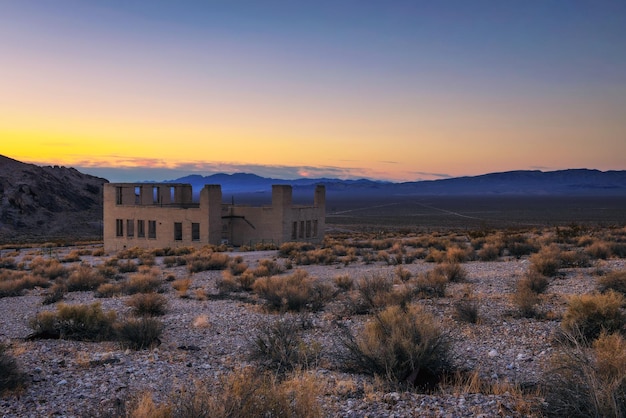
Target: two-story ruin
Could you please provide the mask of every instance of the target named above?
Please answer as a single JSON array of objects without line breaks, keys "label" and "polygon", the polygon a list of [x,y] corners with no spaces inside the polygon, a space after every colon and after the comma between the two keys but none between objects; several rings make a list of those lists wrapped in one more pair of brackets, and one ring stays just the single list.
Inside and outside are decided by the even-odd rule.
[{"label": "two-story ruin", "polygon": [[258,207],[223,203],[221,185],[205,185],[200,192],[199,201],[194,202],[191,184],[157,183],[110,183],[104,185],[104,249],[108,252],[134,247],[147,248],[174,248],[184,246],[200,247],[209,244],[220,244],[226,242],[235,246],[256,244],[262,242],[272,242],[278,245],[290,241],[303,241],[317,243],[323,241],[325,228],[325,186],[317,186],[314,193],[314,201],[312,206],[293,205],[291,185],[272,185],[272,205]]}]

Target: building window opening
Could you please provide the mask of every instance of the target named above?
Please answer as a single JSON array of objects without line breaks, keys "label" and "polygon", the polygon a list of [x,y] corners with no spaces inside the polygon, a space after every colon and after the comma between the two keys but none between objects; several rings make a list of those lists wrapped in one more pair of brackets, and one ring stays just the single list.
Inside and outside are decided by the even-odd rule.
[{"label": "building window opening", "polygon": [[200,224],[198,223],[193,223],[191,224],[192,228],[192,240],[195,241],[199,241],[200,239]]},{"label": "building window opening", "polygon": [[170,202],[173,203],[175,202],[175,187],[170,187],[169,192],[170,190]]},{"label": "building window opening", "polygon": [[154,220],[149,220],[148,223],[148,238],[156,238],[156,221]]},{"label": "building window opening", "polygon": [[145,221],[143,220],[138,220],[137,223],[137,236],[140,238],[145,238]]},{"label": "building window opening", "polygon": [[291,239],[297,239],[297,221],[292,223],[292,228]]},{"label": "building window opening", "polygon": [[140,191],[141,193],[141,189],[139,186],[135,186],[134,189],[135,200],[135,204],[137,205],[141,204],[141,196]]},{"label": "building window opening", "polygon": [[174,240],[181,241],[183,237],[182,224],[181,222],[175,222],[174,225]]},{"label": "building window opening", "polygon": [[119,237],[123,237],[124,227],[123,220],[121,219],[116,219],[116,236]]},{"label": "building window opening", "polygon": [[318,220],[313,220],[313,237],[317,237],[318,235]]},{"label": "building window opening", "polygon": [[299,238],[303,238],[304,236],[305,222],[303,221],[300,222]]},{"label": "building window opening", "polygon": [[311,222],[312,221],[308,220],[306,222],[306,238],[310,238],[311,236]]},{"label": "building window opening", "polygon": [[153,202],[154,204],[158,204],[161,202],[160,193],[160,188],[155,186],[152,191],[153,198]]},{"label": "building window opening", "polygon": [[122,204],[123,188],[121,187],[116,187],[116,203],[117,205],[121,205]]},{"label": "building window opening", "polygon": [[127,229],[127,237],[134,237],[134,220],[130,220],[130,219],[126,221]]}]

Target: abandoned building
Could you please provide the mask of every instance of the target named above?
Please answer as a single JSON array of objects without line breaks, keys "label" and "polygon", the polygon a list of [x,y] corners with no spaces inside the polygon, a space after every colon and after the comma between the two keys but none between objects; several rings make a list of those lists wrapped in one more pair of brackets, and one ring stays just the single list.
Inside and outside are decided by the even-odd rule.
[{"label": "abandoned building", "polygon": [[264,242],[270,242],[279,245],[288,241],[303,241],[317,243],[323,241],[325,228],[325,186],[316,186],[312,206],[293,205],[291,185],[272,185],[272,206],[248,206],[222,203],[221,185],[205,185],[200,192],[198,203],[193,201],[191,184],[157,183],[110,183],[104,185],[104,250],[108,252],[134,247],[147,248],[173,248],[185,246],[201,247],[208,244],[254,245]]}]

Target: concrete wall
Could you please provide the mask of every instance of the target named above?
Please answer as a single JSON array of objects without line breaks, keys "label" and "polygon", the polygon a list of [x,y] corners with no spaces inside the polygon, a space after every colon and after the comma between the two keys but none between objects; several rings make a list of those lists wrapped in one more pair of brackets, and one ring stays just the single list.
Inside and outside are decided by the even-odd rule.
[{"label": "concrete wall", "polygon": [[[220,244],[223,239],[234,245],[252,245],[262,242],[272,242],[278,245],[288,241],[306,241],[318,243],[323,241],[325,228],[325,190],[323,186],[316,187],[313,206],[293,206],[291,186],[278,185],[272,187],[272,207],[253,207],[221,204],[222,194],[220,185],[206,185],[200,193],[199,203],[192,203],[192,187],[187,184],[156,184],[110,183],[104,185],[104,249],[108,252],[134,247],[149,248],[159,248],[189,246],[199,247],[209,244]],[[152,238],[149,233],[151,223],[156,226],[156,235]],[[192,236],[192,224],[196,224],[196,237]],[[144,235],[140,236],[140,225],[143,221]]]}]

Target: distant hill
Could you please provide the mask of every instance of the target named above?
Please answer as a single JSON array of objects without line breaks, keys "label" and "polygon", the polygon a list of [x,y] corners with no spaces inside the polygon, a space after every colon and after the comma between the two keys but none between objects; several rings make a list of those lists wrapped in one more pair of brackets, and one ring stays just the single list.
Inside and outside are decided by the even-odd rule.
[{"label": "distant hill", "polygon": [[84,174],[72,168],[53,166],[44,167],[23,163],[0,155],[0,242],[51,239],[58,237],[96,238],[101,236],[102,207],[102,185],[108,181],[104,179]]},{"label": "distant hill", "polygon": [[311,189],[318,184],[326,185],[328,197],[366,196],[379,197],[394,195],[411,196],[596,196],[626,196],[626,171],[604,171],[585,169],[570,169],[546,172],[535,170],[494,173],[476,176],[427,181],[396,183],[367,180],[343,180],[326,178],[286,180],[261,177],[253,174],[216,174],[208,176],[195,175],[179,178],[171,182],[191,183],[196,193],[206,184],[221,184],[225,198],[230,195],[247,198],[254,196],[269,195],[273,184],[288,184],[294,186],[294,199],[299,199],[309,194]]},{"label": "distant hill", "polygon": [[[235,174],[193,175],[176,179],[169,182],[191,183],[195,193],[199,192],[205,184],[221,184],[224,201],[234,200],[238,203],[267,204],[271,199],[271,185],[276,184],[288,184],[293,186],[294,203],[312,202],[314,187],[318,184],[326,185],[328,205],[344,202],[425,196],[473,196],[514,197],[537,196],[626,197],[626,171],[603,171],[584,169],[572,169],[546,172],[538,171],[514,171],[430,181],[396,183],[363,179],[349,180],[325,178],[288,180],[267,178],[252,174],[240,173]],[[62,237],[81,238],[96,238],[101,236],[102,208],[102,186],[109,180],[84,174],[72,168],[47,166],[43,167],[24,163],[0,155],[0,244],[7,241],[46,240]]]}]

